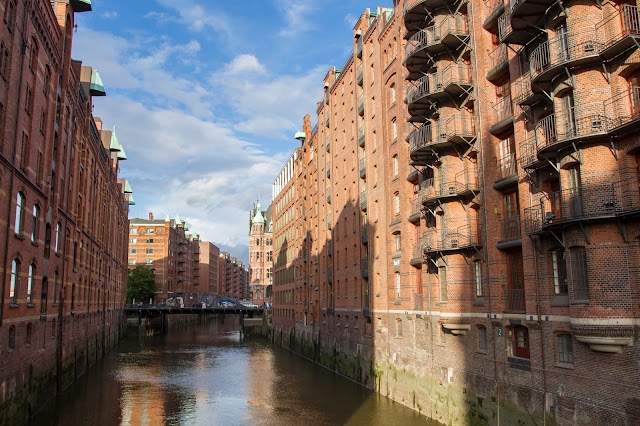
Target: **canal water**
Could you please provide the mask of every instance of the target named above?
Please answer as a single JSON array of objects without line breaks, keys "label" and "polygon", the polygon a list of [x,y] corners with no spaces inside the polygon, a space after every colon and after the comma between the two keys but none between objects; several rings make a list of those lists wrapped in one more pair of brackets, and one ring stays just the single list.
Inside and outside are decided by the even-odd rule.
[{"label": "canal water", "polygon": [[241,339],[237,320],[215,321],[209,324],[171,331],[165,336],[127,338],[111,353],[84,375],[57,400],[39,414],[31,424],[48,426],[103,425],[310,425],[440,425],[423,417],[412,410],[376,394],[332,372],[283,349],[274,347],[263,339]]}]

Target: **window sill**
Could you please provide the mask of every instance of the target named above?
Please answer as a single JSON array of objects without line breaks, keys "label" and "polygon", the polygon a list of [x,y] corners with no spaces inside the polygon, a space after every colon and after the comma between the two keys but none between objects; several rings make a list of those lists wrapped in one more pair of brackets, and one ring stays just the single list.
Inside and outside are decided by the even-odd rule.
[{"label": "window sill", "polygon": [[573,370],[574,368],[574,364],[570,363],[562,362],[557,361],[555,364],[555,367],[565,369]]},{"label": "window sill", "polygon": [[15,309],[19,308],[20,305],[17,303],[11,303],[10,301],[9,306],[10,308]]},{"label": "window sill", "polygon": [[477,351],[476,349],[476,353],[482,355],[487,355],[488,353],[488,351],[486,350],[482,350],[478,349]]},{"label": "window sill", "polygon": [[15,233],[15,235],[14,233],[15,237],[21,240],[24,240],[25,239],[23,235],[20,234],[22,233]]},{"label": "window sill", "polygon": [[25,305],[29,308],[35,308],[35,304],[34,304],[30,302],[29,302]]},{"label": "window sill", "polygon": [[585,299],[581,299],[579,300],[573,300],[569,303],[572,305],[589,304],[589,300],[588,299],[584,300]]}]

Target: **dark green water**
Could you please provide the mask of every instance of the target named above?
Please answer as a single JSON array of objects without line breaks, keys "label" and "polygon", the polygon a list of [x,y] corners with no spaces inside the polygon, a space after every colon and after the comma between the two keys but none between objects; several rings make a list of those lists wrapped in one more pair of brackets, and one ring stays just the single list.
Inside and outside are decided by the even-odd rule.
[{"label": "dark green water", "polygon": [[46,410],[36,417],[33,425],[149,425],[393,425],[437,425],[405,407],[369,391],[354,383],[285,350],[273,347],[263,340],[241,340],[235,323],[228,321],[174,331],[162,337],[125,339],[117,349],[82,377]]}]

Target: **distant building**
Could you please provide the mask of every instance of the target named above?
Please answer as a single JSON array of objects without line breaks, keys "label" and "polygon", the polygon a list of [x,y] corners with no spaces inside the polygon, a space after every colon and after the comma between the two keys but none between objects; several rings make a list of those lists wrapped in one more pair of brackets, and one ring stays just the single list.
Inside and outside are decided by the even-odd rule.
[{"label": "distant building", "polygon": [[188,226],[177,216],[172,219],[167,215],[164,220],[155,220],[153,213],[149,213],[148,219],[132,218],[129,223],[129,239],[128,262],[130,270],[139,264],[149,267],[154,273],[156,277],[156,283],[155,296],[156,302],[161,301],[178,293],[198,292],[203,293],[209,290],[199,288],[200,280],[199,260],[200,244],[198,235],[189,233]]},{"label": "distant building", "polygon": [[259,200],[250,211],[249,257],[249,292],[252,299],[253,303],[260,304],[267,302],[271,302],[272,288],[273,257],[272,244],[272,232],[271,205],[266,211],[262,211]]},{"label": "distant building", "polygon": [[221,252],[219,257],[220,261],[219,266],[219,281],[220,291],[219,295],[239,299],[249,298],[248,277],[248,268],[240,261],[226,252]]},{"label": "distant building", "polygon": [[219,280],[219,275],[220,249],[215,245],[209,242],[201,241],[199,243],[200,248],[199,263],[198,291],[217,295],[221,294]]}]

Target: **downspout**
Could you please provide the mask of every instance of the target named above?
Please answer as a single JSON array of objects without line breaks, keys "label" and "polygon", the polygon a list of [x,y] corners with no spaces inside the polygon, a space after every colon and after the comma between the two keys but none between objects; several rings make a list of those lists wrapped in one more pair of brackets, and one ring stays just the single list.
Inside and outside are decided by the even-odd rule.
[{"label": "downspout", "polygon": [[[543,383],[543,390],[546,398],[547,390],[546,364],[545,355],[545,347],[544,330],[542,326],[541,316],[540,293],[540,289],[538,269],[537,260],[537,251],[534,242],[534,269],[535,273],[536,295],[536,306],[537,322],[540,327],[540,346],[542,363]],[[543,412],[543,425],[546,425],[546,406],[545,408],[545,412]]]},{"label": "downspout", "polygon": [[3,274],[2,287],[2,291],[0,295],[0,326],[2,325],[4,314],[5,293],[7,277],[7,263],[9,259],[8,251],[9,247],[9,231],[12,207],[15,171],[16,167],[17,147],[20,132],[18,130],[20,120],[22,103],[22,88],[24,77],[24,67],[27,49],[27,40],[25,38],[27,21],[32,2],[28,0],[25,4],[25,8],[23,16],[21,34],[22,38],[20,47],[21,53],[20,73],[18,95],[16,106],[15,118],[14,123],[15,134],[13,146],[13,151],[11,157],[10,169],[8,206],[6,217],[6,228],[7,232],[4,244],[4,255],[3,264],[5,265]]}]

